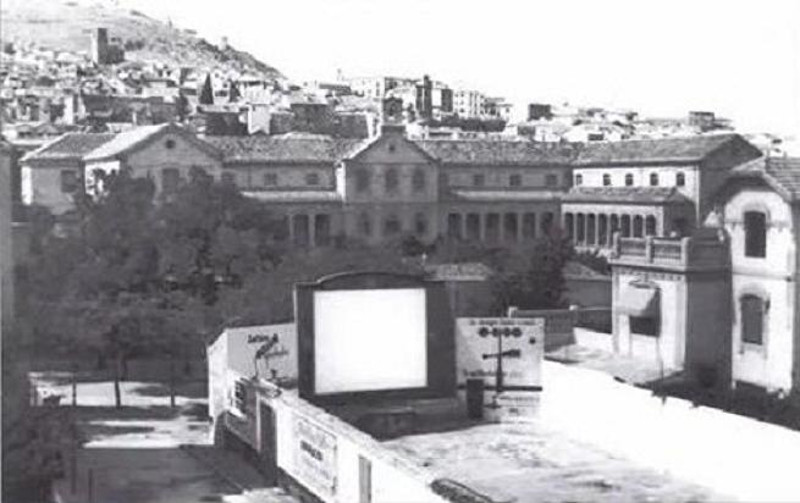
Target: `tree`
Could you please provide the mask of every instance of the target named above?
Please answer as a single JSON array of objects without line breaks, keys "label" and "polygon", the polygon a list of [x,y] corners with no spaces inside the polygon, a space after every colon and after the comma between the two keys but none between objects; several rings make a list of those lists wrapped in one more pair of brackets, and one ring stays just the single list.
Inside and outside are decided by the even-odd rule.
[{"label": "tree", "polygon": [[498,312],[505,313],[508,307],[514,306],[524,309],[554,309],[564,307],[564,294],[566,290],[566,283],[563,272],[565,265],[575,253],[571,244],[558,229],[554,229],[542,239],[535,243],[532,249],[508,255],[499,263],[495,263],[493,276],[491,280]]},{"label": "tree", "polygon": [[200,94],[199,103],[202,105],[214,105],[214,97],[212,84],[210,74],[207,74]]}]

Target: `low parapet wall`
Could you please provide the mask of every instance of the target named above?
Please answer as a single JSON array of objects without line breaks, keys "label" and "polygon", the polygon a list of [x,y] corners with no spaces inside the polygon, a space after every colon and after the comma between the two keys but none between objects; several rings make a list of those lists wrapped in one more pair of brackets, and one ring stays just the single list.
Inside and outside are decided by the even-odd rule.
[{"label": "low parapet wall", "polygon": [[[279,481],[290,491],[297,493],[305,501],[340,502],[400,503],[491,502],[491,500],[458,483],[451,483],[384,446],[373,438],[334,416],[298,397],[295,390],[283,390],[264,380],[250,385],[247,413],[234,415],[227,411],[226,423],[229,429],[256,452],[262,469],[269,470],[270,459],[275,459],[273,469],[277,469]],[[267,452],[270,445],[274,446],[274,453]]]}]

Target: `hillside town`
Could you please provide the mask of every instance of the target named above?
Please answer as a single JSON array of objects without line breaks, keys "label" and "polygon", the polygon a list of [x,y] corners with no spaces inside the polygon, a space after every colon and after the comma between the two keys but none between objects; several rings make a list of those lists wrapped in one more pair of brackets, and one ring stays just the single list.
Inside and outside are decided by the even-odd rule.
[{"label": "hillside town", "polygon": [[[355,74],[342,67],[328,80],[296,81],[222,38],[213,44],[196,32],[113,3],[51,0],[52,12],[3,7],[0,73],[0,325],[2,329],[2,500],[26,502],[429,503],[712,501],[798,501],[800,486],[793,469],[800,461],[800,230],[800,150],[793,134],[739,129],[736,120],[708,109],[687,109],[683,117],[657,117],[629,108],[544,100],[533,91],[524,105],[494,92],[440,78],[436,72]],[[44,36],[43,24],[65,21],[63,38]]]}]

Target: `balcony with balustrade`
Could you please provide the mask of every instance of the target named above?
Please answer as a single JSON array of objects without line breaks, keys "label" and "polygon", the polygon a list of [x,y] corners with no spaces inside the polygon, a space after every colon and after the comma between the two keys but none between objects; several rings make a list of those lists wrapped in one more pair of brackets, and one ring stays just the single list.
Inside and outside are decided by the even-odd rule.
[{"label": "balcony with balustrade", "polygon": [[723,233],[715,229],[700,229],[690,237],[674,238],[648,236],[641,238],[622,237],[618,232],[614,234],[609,263],[613,266],[624,266],[680,272],[701,271],[718,271],[728,269],[730,265],[728,241]]}]

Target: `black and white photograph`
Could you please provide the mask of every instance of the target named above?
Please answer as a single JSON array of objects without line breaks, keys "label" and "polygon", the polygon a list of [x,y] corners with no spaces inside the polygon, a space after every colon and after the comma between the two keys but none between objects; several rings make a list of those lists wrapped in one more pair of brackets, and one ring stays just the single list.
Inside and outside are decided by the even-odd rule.
[{"label": "black and white photograph", "polygon": [[530,0],[0,0],[0,341],[2,380],[2,503],[797,503],[800,491],[800,0]]}]

